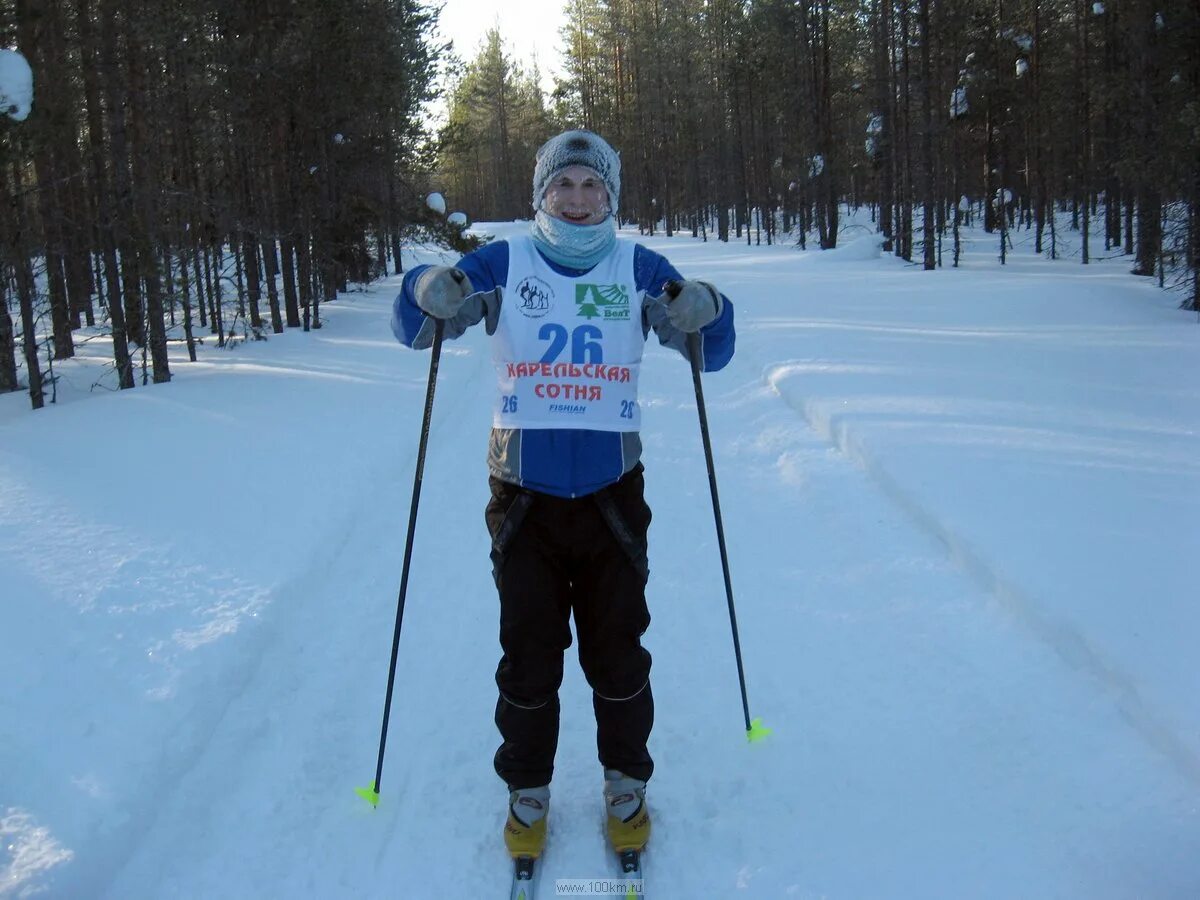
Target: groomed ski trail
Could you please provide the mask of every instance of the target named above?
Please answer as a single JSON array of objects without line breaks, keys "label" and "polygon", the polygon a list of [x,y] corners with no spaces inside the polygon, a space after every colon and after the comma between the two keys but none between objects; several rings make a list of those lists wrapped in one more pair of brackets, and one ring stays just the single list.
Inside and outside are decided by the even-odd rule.
[{"label": "groomed ski trail", "polygon": [[[642,381],[647,498],[652,508],[649,597],[657,720],[651,747],[658,765],[648,796],[654,815],[653,888],[655,899],[739,895],[754,897],[1009,897],[1018,883],[1039,897],[1185,896],[1199,881],[1194,791],[1084,672],[1022,628],[941,541],[896,504],[861,465],[784,406],[762,374],[787,360],[754,295],[763,282],[744,252],[678,239],[651,241],[685,272],[712,276],[737,303],[739,348],[731,367],[704,380],[752,709],[775,733],[761,745],[746,744],[690,374],[685,361],[650,342]],[[370,390],[350,379],[287,429],[294,442],[263,464],[284,491],[303,491],[305,478],[337,477],[346,487],[320,528],[290,536],[304,551],[295,575],[269,587],[269,599],[204,677],[188,671],[178,690],[197,710],[196,728],[165,735],[138,797],[118,797],[102,855],[83,845],[53,887],[55,895],[123,897],[392,897],[436,871],[438,897],[495,896],[509,868],[500,839],[505,793],[492,771],[496,618],[484,518],[491,373],[482,329],[445,348],[433,418],[380,807],[374,811],[352,792],[372,777],[428,356],[393,347],[386,319],[398,278],[325,308],[327,326],[311,340],[327,342],[341,369],[369,368]],[[550,817],[552,851],[539,875],[541,896],[552,896],[555,878],[603,877],[612,867],[596,809],[601,787],[588,690],[571,649],[562,693],[563,723]],[[356,408],[353,453],[332,463],[304,457],[303,440],[336,408],[341,425]],[[323,365],[309,353],[296,353],[294,369]]]}]

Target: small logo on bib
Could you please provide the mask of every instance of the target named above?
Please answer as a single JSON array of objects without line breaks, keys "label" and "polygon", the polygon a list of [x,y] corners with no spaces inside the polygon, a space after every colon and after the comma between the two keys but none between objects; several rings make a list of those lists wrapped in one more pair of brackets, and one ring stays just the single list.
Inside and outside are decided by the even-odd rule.
[{"label": "small logo on bib", "polygon": [[577,314],[587,319],[601,318],[607,321],[620,320],[628,321],[630,317],[630,301],[626,286],[618,284],[585,284],[576,284],[575,300],[577,307]]},{"label": "small logo on bib", "polygon": [[535,276],[527,276],[517,285],[516,292],[518,299],[517,308],[525,316],[531,318],[539,318],[544,316],[550,311],[554,297],[554,292],[548,283]]}]

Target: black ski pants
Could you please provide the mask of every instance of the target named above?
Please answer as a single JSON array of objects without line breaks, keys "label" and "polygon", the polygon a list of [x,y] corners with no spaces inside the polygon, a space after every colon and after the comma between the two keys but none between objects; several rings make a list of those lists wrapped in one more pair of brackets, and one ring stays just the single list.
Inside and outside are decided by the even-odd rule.
[{"label": "black ski pants", "polygon": [[651,621],[644,596],[647,577],[646,536],[652,514],[644,499],[641,463],[615,483],[597,494],[571,499],[529,491],[492,477],[486,520],[492,539],[493,570],[500,601],[500,640],[503,654],[495,676],[500,693],[494,718],[503,740],[493,760],[497,773],[512,790],[550,783],[558,740],[560,710],[558,692],[563,676],[564,652],[571,644],[570,617],[574,616],[580,663],[593,694],[600,764],[647,781],[654,767],[646,746],[653,722],[653,701],[649,681],[651,657],[639,641]]}]

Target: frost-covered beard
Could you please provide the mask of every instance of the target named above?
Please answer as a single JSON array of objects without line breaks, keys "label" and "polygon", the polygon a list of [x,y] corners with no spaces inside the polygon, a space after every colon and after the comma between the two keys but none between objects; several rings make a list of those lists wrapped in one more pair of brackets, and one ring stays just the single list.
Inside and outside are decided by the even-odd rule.
[{"label": "frost-covered beard", "polygon": [[603,221],[594,225],[577,225],[556,218],[540,208],[531,227],[531,234],[538,248],[550,259],[556,263],[573,269],[589,269],[598,263],[613,247],[616,237],[616,225],[614,217],[610,215]]}]

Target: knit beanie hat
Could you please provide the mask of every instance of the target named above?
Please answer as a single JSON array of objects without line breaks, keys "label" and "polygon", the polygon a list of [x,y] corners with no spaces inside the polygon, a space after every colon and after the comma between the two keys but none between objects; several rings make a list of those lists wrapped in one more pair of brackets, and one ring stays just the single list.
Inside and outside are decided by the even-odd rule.
[{"label": "knit beanie hat", "polygon": [[604,183],[608,193],[610,211],[615,215],[619,199],[620,187],[620,158],[605,140],[593,132],[582,130],[568,130],[550,139],[537,151],[533,183],[533,208],[538,211],[548,186],[554,177],[565,168],[574,165],[580,165],[595,171]]}]

